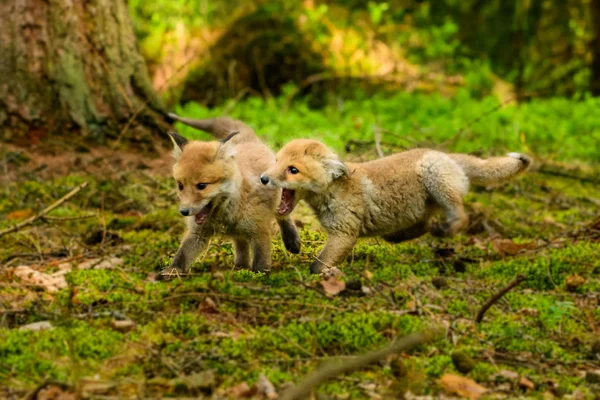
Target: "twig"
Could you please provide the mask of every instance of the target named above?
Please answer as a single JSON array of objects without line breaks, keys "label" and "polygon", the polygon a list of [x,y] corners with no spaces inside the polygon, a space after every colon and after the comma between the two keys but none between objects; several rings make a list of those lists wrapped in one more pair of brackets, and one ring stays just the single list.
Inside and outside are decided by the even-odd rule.
[{"label": "twig", "polygon": [[360,369],[368,365],[392,354],[407,350],[419,345],[429,342],[441,336],[442,331],[424,332],[414,333],[399,339],[386,347],[351,358],[344,358],[343,362],[337,361],[327,363],[306,376],[299,384],[283,393],[280,400],[292,400],[308,398],[313,388],[323,382],[340,374]]},{"label": "twig", "polygon": [[526,276],[522,275],[518,275],[516,278],[505,287],[499,291],[494,295],[482,306],[475,319],[476,324],[482,321],[484,315],[490,307],[506,294],[510,290],[518,285],[522,282],[526,280]]},{"label": "twig", "polygon": [[50,212],[60,206],[67,201],[76,195],[81,190],[88,186],[88,182],[84,182],[67,194],[57,201],[34,216],[12,227],[0,231],[0,237],[5,235],[19,230],[25,227],[30,225]]},{"label": "twig", "polygon": [[381,133],[382,135],[381,129],[377,128],[376,126],[374,130],[375,142],[375,147],[379,158],[383,158],[384,154],[381,147]]}]

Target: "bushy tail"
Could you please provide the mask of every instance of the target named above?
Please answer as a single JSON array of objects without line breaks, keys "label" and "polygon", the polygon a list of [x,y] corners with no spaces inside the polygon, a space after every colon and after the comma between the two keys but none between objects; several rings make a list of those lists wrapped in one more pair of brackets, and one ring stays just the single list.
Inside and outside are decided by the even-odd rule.
[{"label": "bushy tail", "polygon": [[482,159],[474,156],[462,154],[448,154],[450,158],[456,162],[463,170],[469,179],[471,183],[481,185],[488,185],[502,182],[513,177],[528,168],[531,163],[531,159],[525,155],[518,153],[510,153],[503,157],[494,157],[486,159]]},{"label": "bushy tail", "polygon": [[199,120],[181,117],[173,113],[169,113],[168,116],[173,119],[191,127],[207,132],[217,139],[223,139],[225,138],[234,132],[240,132],[232,140],[239,142],[258,140],[258,138],[252,129],[241,121],[225,117],[206,119]]}]

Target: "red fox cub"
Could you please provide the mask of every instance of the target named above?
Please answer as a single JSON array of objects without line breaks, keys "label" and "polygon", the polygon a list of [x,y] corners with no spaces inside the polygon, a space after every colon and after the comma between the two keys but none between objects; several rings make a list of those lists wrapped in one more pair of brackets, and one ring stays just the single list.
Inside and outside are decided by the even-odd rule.
[{"label": "red fox cub", "polygon": [[169,277],[176,271],[186,273],[197,256],[205,247],[210,237],[218,233],[232,238],[234,247],[234,262],[237,267],[244,268],[250,267],[257,272],[269,270],[271,263],[271,228],[273,220],[277,218],[286,250],[299,254],[301,242],[295,226],[288,216],[276,214],[276,206],[281,190],[275,187],[262,186],[259,180],[260,173],[275,163],[274,154],[260,141],[251,128],[239,121],[226,118],[199,120],[185,119],[170,113],[170,117],[183,123],[212,134],[218,141],[207,142],[191,141],[176,133],[169,133],[174,146],[173,155],[176,161],[173,168],[180,204],[179,212],[187,218],[188,230],[169,268],[161,271],[161,278]]},{"label": "red fox cub", "polygon": [[[491,184],[513,177],[528,167],[530,159],[522,154],[510,153],[505,157],[494,157],[486,160],[463,154],[448,154],[428,149],[414,149],[365,163],[344,163],[322,143],[314,140],[299,139],[286,144],[277,155],[277,162],[263,173],[261,180],[264,185],[281,187],[283,191],[278,210],[280,216],[289,215],[300,200],[307,202],[329,235],[327,243],[310,269],[312,273],[320,273],[324,266],[331,267],[343,261],[356,243],[358,237],[380,236],[389,242],[396,243],[416,238],[428,232],[441,237],[454,235],[469,223],[463,207],[463,197],[467,194],[470,184]],[[442,222],[435,224],[430,223],[430,217],[439,209],[445,214]]]}]

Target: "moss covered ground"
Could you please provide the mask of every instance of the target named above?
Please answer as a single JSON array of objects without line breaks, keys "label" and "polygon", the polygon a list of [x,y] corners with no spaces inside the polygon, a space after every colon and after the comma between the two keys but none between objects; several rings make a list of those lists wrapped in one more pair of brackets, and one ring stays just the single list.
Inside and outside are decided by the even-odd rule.
[{"label": "moss covered ground", "polygon": [[[308,274],[308,265],[327,238],[307,209],[301,206],[293,215],[301,229],[303,250],[299,256],[286,253],[278,236],[273,242],[273,269],[268,275],[233,269],[231,243],[220,239],[213,240],[207,252],[194,265],[192,276],[165,282],[156,282],[156,273],[171,261],[185,226],[177,213],[175,188],[167,172],[141,169],[135,164],[102,174],[86,172],[85,165],[73,172],[40,178],[39,169],[31,169],[22,152],[3,150],[6,166],[20,172],[3,183],[0,205],[0,230],[19,222],[87,180],[89,186],[43,219],[0,240],[0,397],[23,398],[45,384],[66,395],[96,398],[138,398],[210,396],[224,398],[258,395],[250,389],[263,374],[280,392],[329,358],[350,356],[383,346],[395,338],[433,326],[444,327],[444,337],[399,356],[393,356],[351,374],[340,376],[318,387],[318,398],[346,399],[391,398],[450,395],[439,382],[444,373],[469,377],[489,390],[482,398],[597,398],[600,388],[592,371],[600,369],[600,225],[599,218],[600,185],[585,179],[534,171],[497,188],[475,188],[466,199],[471,220],[469,231],[447,240],[428,236],[396,246],[377,239],[360,240],[350,257],[340,267],[348,290],[328,297],[318,276]],[[54,291],[16,274],[19,265],[56,277],[66,268],[65,285]],[[479,325],[473,320],[485,300],[521,273],[527,279],[490,308]],[[29,324],[47,320],[50,329],[34,330]],[[87,165],[102,163],[91,157]],[[592,177],[600,171],[591,165]]]}]

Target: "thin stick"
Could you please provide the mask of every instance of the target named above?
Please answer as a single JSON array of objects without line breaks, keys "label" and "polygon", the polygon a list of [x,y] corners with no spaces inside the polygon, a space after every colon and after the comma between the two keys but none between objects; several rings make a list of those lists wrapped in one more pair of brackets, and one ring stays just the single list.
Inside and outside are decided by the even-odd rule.
[{"label": "thin stick", "polygon": [[357,370],[386,357],[392,354],[407,350],[414,347],[431,341],[440,336],[441,331],[424,332],[414,333],[399,339],[386,347],[351,358],[344,358],[343,361],[340,360],[327,363],[306,376],[299,384],[283,393],[280,400],[292,400],[308,398],[313,388],[323,382],[340,374]]},{"label": "thin stick", "polygon": [[525,280],[526,280],[526,276],[522,275],[518,275],[516,278],[505,287],[499,291],[494,295],[482,306],[475,319],[476,324],[482,321],[484,315],[490,307],[506,294],[509,291],[518,285]]},{"label": "thin stick", "polygon": [[380,159],[384,157],[384,154],[381,147],[381,131],[377,126],[374,131],[375,141],[375,145],[377,153]]},{"label": "thin stick", "polygon": [[19,230],[25,227],[30,225],[50,212],[60,206],[67,201],[76,195],[81,190],[88,186],[88,182],[84,182],[63,197],[34,216],[12,227],[0,231],[0,237],[5,235]]}]

